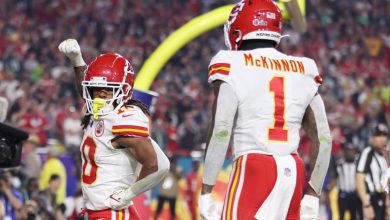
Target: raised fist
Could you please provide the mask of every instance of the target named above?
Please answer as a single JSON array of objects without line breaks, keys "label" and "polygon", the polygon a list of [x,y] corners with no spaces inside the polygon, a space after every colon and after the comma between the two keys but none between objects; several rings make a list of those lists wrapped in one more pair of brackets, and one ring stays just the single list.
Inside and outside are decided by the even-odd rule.
[{"label": "raised fist", "polygon": [[72,63],[74,67],[78,67],[86,65],[82,57],[81,50],[77,40],[73,39],[68,39],[63,41],[62,41],[58,47],[59,51],[63,53],[65,56],[69,58]]}]

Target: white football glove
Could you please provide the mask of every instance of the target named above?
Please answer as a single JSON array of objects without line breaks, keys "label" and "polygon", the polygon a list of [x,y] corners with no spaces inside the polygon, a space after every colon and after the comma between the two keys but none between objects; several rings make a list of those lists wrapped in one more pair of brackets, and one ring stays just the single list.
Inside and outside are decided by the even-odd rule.
[{"label": "white football glove", "polygon": [[301,201],[300,210],[300,219],[303,220],[316,220],[318,219],[319,211],[319,198],[314,196],[309,195],[305,195]]},{"label": "white football glove", "polygon": [[200,215],[202,219],[203,220],[219,220],[221,219],[221,215],[217,212],[216,207],[216,205],[211,196],[211,193],[207,193],[209,194],[204,194],[199,196],[199,200],[198,203]]},{"label": "white football glove", "polygon": [[104,202],[105,205],[110,208],[114,210],[120,210],[128,207],[131,203],[131,198],[134,198],[133,194],[129,191],[131,190],[126,190],[122,189],[111,194]]},{"label": "white football glove", "polygon": [[81,50],[77,40],[73,39],[68,39],[63,41],[62,41],[58,47],[59,51],[63,53],[65,56],[69,58],[73,66],[76,67],[85,66],[86,64],[82,57]]}]

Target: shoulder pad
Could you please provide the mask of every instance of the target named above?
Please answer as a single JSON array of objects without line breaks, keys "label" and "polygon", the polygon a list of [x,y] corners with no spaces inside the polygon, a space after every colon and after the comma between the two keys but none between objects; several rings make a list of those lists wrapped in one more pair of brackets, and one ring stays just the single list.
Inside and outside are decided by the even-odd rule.
[{"label": "shoulder pad", "polygon": [[112,129],[112,133],[115,135],[129,136],[140,137],[146,137],[150,136],[149,127],[149,120],[147,116],[143,113],[141,109],[135,106],[125,106],[117,110],[117,115],[113,123]]},{"label": "shoulder pad", "polygon": [[321,85],[323,81],[322,77],[321,77],[316,64],[314,60],[310,58],[304,57],[303,60],[306,64],[308,68],[308,72],[307,70],[305,74],[306,75],[309,77],[313,78],[316,84]]}]

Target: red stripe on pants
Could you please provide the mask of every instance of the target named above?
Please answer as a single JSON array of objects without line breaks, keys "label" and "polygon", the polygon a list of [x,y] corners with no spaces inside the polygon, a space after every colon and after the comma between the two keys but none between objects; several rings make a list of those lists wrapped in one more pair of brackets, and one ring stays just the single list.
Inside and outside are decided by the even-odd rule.
[{"label": "red stripe on pants", "polygon": [[226,219],[228,205],[229,201],[229,197],[232,186],[232,184],[236,171],[237,165],[237,161],[239,160],[235,160],[232,166],[232,170],[229,178],[228,185],[225,195],[223,208],[222,219]]},{"label": "red stripe on pants", "polygon": [[231,219],[233,215],[233,211],[234,201],[236,199],[236,195],[240,179],[242,164],[243,157],[239,157],[235,162],[235,172],[231,176],[232,179],[230,187],[228,191],[229,192],[226,206],[226,210],[225,217],[227,219]]}]

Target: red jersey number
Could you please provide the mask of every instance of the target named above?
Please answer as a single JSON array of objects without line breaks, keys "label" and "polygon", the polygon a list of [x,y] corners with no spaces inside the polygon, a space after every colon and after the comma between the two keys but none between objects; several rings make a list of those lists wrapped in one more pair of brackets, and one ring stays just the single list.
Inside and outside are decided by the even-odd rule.
[{"label": "red jersey number", "polygon": [[274,97],[274,123],[273,128],[269,128],[268,131],[268,139],[274,141],[287,141],[288,139],[288,130],[284,128],[285,124],[285,98],[284,81],[284,77],[280,76],[276,76],[271,79],[271,80],[269,84],[269,91],[273,93]]},{"label": "red jersey number", "polygon": [[96,147],[97,147],[95,142],[92,138],[88,136],[84,141],[81,148],[83,160],[82,169],[82,180],[84,184],[92,185],[96,180],[97,178],[97,167],[95,159],[96,153]]}]

